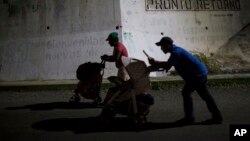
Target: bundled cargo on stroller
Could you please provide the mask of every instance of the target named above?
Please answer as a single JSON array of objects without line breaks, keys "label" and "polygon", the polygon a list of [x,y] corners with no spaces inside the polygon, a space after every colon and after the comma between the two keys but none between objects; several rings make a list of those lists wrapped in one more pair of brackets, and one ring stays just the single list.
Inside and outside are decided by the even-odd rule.
[{"label": "bundled cargo on stroller", "polygon": [[105,104],[103,108],[102,112],[100,116],[102,119],[109,120],[115,117],[116,114],[120,114],[129,116],[130,117],[137,123],[142,123],[147,121],[146,117],[149,112],[149,109],[151,105],[153,105],[154,101],[153,97],[149,94],[147,93],[150,88],[149,74],[150,72],[145,63],[146,62],[144,62],[140,60],[123,57],[122,60],[126,70],[130,77],[130,80],[126,81],[124,81],[118,77],[113,76],[108,78],[109,81],[116,84],[116,86],[109,89],[107,96],[109,96],[109,98]]},{"label": "bundled cargo on stroller", "polygon": [[82,64],[78,67],[76,72],[76,76],[79,81],[76,88],[74,90],[74,95],[70,98],[70,102],[76,102],[76,103],[80,102],[80,96],[84,97],[84,98],[93,100],[94,105],[95,104],[99,104],[102,100],[102,99],[100,96],[100,90],[104,72],[105,64],[104,60],[100,63],[95,63],[89,62]]}]

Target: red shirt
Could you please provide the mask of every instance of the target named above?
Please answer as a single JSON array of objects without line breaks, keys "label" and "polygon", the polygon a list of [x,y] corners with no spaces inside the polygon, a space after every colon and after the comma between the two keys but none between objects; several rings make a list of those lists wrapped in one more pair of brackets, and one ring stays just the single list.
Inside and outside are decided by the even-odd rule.
[{"label": "red shirt", "polygon": [[121,59],[122,56],[128,57],[128,52],[126,48],[122,43],[118,42],[118,43],[117,47],[114,47],[113,54],[114,56],[117,52],[121,52],[121,53],[120,57],[116,60],[115,61],[116,67],[119,68],[122,66],[123,66]]}]

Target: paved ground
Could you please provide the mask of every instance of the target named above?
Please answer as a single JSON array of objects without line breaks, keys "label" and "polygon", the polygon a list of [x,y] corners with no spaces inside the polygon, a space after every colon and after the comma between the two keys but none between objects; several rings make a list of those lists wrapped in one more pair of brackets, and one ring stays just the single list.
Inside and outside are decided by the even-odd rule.
[{"label": "paved ground", "polygon": [[[180,140],[191,141],[195,140],[210,141],[229,141],[229,126],[232,124],[250,124],[250,115],[249,110],[250,104],[249,87],[234,87],[226,88],[212,88],[210,89],[224,117],[224,123],[219,125],[202,125],[201,122],[209,118],[210,116],[204,103],[195,93],[193,96],[194,100],[195,114],[197,122],[195,124],[186,126],[177,126],[172,123],[183,116],[182,101],[179,89],[163,90],[151,91],[150,93],[155,97],[155,103],[151,108],[150,114],[148,116],[149,123],[144,126],[140,131],[136,131],[134,127],[126,118],[120,116],[108,127],[103,127],[96,118],[102,110],[85,103],[78,105],[71,105],[67,103],[71,91],[50,91],[28,92],[22,92],[0,91],[0,140],[3,141],[59,141],[96,140],[105,140],[110,141],[114,140],[121,141],[136,141],[140,140],[147,141],[163,141]],[[105,90],[102,94],[104,97]]]}]

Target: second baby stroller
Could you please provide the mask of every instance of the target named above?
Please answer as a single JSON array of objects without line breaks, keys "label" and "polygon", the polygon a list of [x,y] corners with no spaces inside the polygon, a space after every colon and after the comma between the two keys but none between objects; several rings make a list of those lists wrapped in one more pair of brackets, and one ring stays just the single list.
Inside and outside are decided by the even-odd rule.
[{"label": "second baby stroller", "polygon": [[126,70],[130,77],[130,80],[126,81],[124,81],[120,78],[115,76],[112,76],[108,78],[109,81],[116,84],[116,86],[109,89],[107,95],[109,97],[107,101],[104,105],[102,112],[100,116],[102,119],[109,120],[115,117],[116,114],[119,114],[126,115],[132,118],[136,124],[145,122],[147,121],[146,117],[149,112],[149,109],[151,105],[153,105],[154,101],[153,97],[149,94],[148,95],[148,91],[150,88],[149,74],[150,72],[146,65],[143,61],[135,59],[128,58],[126,57],[122,57],[122,61],[124,65]]},{"label": "second baby stroller", "polygon": [[103,75],[104,74],[105,62],[103,61],[100,63],[96,63],[88,62],[80,65],[77,70],[76,72],[76,76],[79,81],[76,88],[74,90],[74,95],[70,98],[70,102],[76,103],[80,102],[80,96],[84,97],[84,98],[93,100],[94,105],[95,104],[99,104],[102,100],[102,99],[100,96],[100,91]]}]

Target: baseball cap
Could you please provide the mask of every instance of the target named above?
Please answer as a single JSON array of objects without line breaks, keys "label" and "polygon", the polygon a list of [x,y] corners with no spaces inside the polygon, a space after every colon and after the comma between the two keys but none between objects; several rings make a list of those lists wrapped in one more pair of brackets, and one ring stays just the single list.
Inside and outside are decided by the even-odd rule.
[{"label": "baseball cap", "polygon": [[169,37],[166,36],[162,38],[159,42],[155,43],[157,46],[160,46],[164,44],[171,44],[172,45],[173,44],[173,40]]},{"label": "baseball cap", "polygon": [[107,39],[105,40],[107,41],[112,40],[116,39],[114,40],[118,40],[118,33],[117,32],[113,32],[111,33],[110,33]]}]

